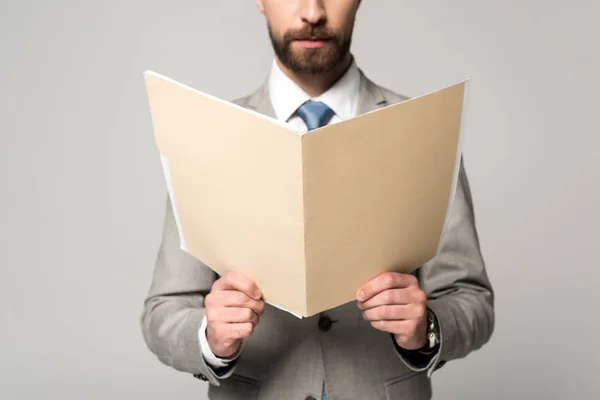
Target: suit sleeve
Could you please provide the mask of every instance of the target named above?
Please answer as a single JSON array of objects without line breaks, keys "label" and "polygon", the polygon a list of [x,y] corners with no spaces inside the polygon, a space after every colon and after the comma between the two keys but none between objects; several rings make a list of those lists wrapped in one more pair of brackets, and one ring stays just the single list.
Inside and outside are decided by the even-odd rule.
[{"label": "suit sleeve", "polygon": [[141,326],[144,339],[149,349],[163,363],[180,371],[187,372],[218,386],[219,377],[203,358],[199,340],[199,333],[205,313],[204,298],[209,293],[217,275],[208,267],[190,255],[181,250],[179,236],[170,200],[167,197],[167,207],[164,222],[162,239],[155,264],[152,282],[149,292],[144,302],[141,318]]},{"label": "suit sleeve", "polygon": [[[487,274],[479,243],[470,189],[463,162],[461,158],[456,191],[449,218],[447,230],[442,239],[439,253],[417,271],[421,287],[428,297],[428,306],[436,315],[440,330],[440,346],[436,355],[426,367],[430,373],[449,361],[466,357],[469,353],[482,347],[491,337],[495,322],[493,289]],[[414,366],[405,360],[411,369],[422,369]]]}]

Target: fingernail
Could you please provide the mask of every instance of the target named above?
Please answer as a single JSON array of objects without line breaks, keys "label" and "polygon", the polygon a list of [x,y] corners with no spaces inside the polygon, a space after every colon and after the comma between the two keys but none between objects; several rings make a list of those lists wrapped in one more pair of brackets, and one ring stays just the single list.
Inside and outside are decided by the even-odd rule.
[{"label": "fingernail", "polygon": [[256,290],[255,292],[255,296],[258,300],[262,295],[260,290]]},{"label": "fingernail", "polygon": [[364,291],[360,290],[357,295],[357,299],[360,301],[362,301],[363,300],[365,295],[364,296]]}]

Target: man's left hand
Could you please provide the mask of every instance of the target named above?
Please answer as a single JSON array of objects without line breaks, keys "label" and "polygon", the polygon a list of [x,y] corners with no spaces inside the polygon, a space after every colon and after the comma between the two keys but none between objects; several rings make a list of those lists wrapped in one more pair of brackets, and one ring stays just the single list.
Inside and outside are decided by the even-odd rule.
[{"label": "man's left hand", "polygon": [[366,283],[357,293],[358,306],[363,312],[363,318],[369,321],[374,328],[393,334],[398,345],[405,350],[413,350],[422,348],[427,343],[427,311],[426,304],[427,296],[420,288],[417,278],[412,275],[392,272],[388,272],[380,275]]}]

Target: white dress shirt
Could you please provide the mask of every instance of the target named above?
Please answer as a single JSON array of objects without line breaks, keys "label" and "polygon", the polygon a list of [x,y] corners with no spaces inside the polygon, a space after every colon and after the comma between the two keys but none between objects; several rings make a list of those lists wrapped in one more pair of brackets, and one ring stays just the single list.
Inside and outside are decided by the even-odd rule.
[{"label": "white dress shirt", "polygon": [[[321,101],[331,108],[334,113],[330,119],[328,125],[355,117],[359,98],[360,80],[360,73],[354,60],[348,70],[333,86],[320,96],[313,98],[307,94],[280,69],[276,61],[274,59],[268,80],[268,85],[271,103],[277,119],[281,121],[286,121],[292,128],[300,133],[306,132],[307,128],[302,119],[296,114],[296,110],[308,100]],[[199,331],[199,344],[203,355],[207,363],[215,368],[225,367],[241,353],[241,349],[231,358],[227,359],[219,358],[213,354],[207,342],[206,335],[207,322],[205,316]],[[234,370],[230,369],[222,378],[228,377]]]}]

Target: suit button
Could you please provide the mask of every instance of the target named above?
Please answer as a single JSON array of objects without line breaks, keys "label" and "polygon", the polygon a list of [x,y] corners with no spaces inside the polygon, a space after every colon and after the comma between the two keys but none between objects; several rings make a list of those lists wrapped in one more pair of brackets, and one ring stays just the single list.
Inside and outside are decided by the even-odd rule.
[{"label": "suit button", "polygon": [[332,326],[333,322],[329,317],[321,315],[318,321],[318,323],[319,329],[324,332],[326,332],[330,330]]}]

